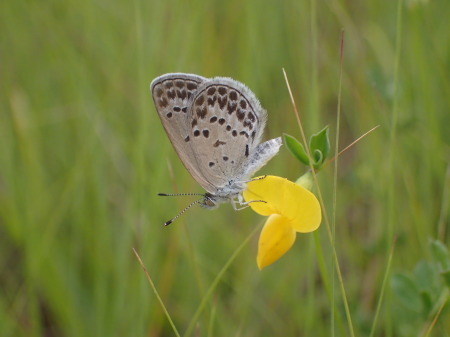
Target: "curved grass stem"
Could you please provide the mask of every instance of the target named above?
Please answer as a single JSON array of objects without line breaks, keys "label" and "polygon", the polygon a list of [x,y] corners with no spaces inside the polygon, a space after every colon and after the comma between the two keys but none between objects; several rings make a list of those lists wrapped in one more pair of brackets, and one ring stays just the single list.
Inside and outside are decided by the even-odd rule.
[{"label": "curved grass stem", "polygon": [[203,297],[186,330],[184,336],[189,337],[192,333],[200,315],[205,308],[213,293],[225,273],[243,249],[248,243],[252,237],[256,234],[257,231],[261,229],[262,224],[254,228],[246,238],[238,247],[230,257],[219,272],[213,281]]}]

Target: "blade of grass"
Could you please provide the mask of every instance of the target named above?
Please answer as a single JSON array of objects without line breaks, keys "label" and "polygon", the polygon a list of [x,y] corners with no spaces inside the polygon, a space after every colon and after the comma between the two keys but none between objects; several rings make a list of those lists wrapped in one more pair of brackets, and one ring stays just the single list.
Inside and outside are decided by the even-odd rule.
[{"label": "blade of grass", "polygon": [[435,315],[432,321],[429,326],[426,330],[423,335],[424,337],[428,337],[431,333],[437,322],[437,321],[449,299],[449,291],[445,288],[442,294],[438,303],[441,302]]},{"label": "blade of grass", "polygon": [[181,337],[172,319],[159,294],[148,272],[139,255],[135,249],[133,247],[133,251],[143,270],[154,293],[164,312],[174,332],[177,337]]},{"label": "blade of grass", "polygon": [[343,149],[338,152],[334,157],[327,161],[324,165],[325,166],[330,163],[334,162],[336,158],[342,154],[362,139],[375,130],[381,126],[379,125],[377,125],[363,134],[359,137],[353,141]]},{"label": "blade of grass", "polygon": [[[330,223],[326,211],[323,211],[324,218],[329,241],[332,250],[333,258],[335,262],[336,271],[338,275],[341,293],[344,305],[349,331],[351,336],[354,337],[354,331],[350,312],[349,308],[345,289],[337,255],[337,253],[333,244],[333,241]],[[283,68],[283,72],[292,104],[293,104],[294,111],[299,127],[302,138],[304,144],[309,157],[312,158],[308,146],[306,146],[307,143],[306,138],[299,115],[296,105],[289,83],[285,70]],[[317,190],[319,201],[323,210],[326,210],[325,206],[318,181],[317,177],[312,166],[310,167]]]},{"label": "blade of grass", "polygon": [[374,335],[377,324],[380,311],[384,296],[390,273],[392,263],[393,255],[396,243],[396,238],[395,238],[391,248],[390,254],[389,254],[385,273],[378,300],[376,312],[374,318],[372,325],[370,336],[371,337],[375,336]]},{"label": "blade of grass", "polygon": [[[396,136],[398,119],[399,101],[399,67],[401,51],[402,37],[402,0],[398,0],[397,7],[396,32],[396,39],[394,67],[393,100],[392,115],[389,146],[387,182],[387,240],[392,242],[395,230],[394,227],[395,221],[396,199],[395,190],[396,192],[395,175],[395,158],[397,153],[396,148]],[[387,305],[386,315],[387,323],[385,326],[385,334],[388,336],[392,335],[392,326],[390,310],[391,306]],[[389,296],[386,300],[389,301]]]},{"label": "blade of grass", "polygon": [[[341,116],[341,107],[342,85],[342,69],[343,61],[344,39],[344,32],[342,29],[341,36],[340,56],[339,75],[339,81],[338,98],[336,118],[336,126],[335,149],[335,153],[338,153],[339,149],[340,120]],[[338,165],[338,156],[336,156],[334,164],[333,183],[333,203],[332,210],[333,208],[331,230],[332,237],[331,240],[332,240],[331,244],[334,248],[335,244],[335,234],[336,220],[337,198],[337,187]],[[331,279],[332,287],[332,295],[331,299],[332,303],[331,308],[331,335],[334,336],[334,324],[335,298],[335,277],[334,273],[331,274],[332,280]],[[332,270],[335,268],[334,259],[332,259],[331,266]]]},{"label": "blade of grass", "polygon": [[320,58],[318,52],[317,14],[317,4],[315,0],[310,0],[311,15],[310,27],[311,35],[311,99],[311,114],[313,119],[310,125],[315,129],[319,128],[319,100],[318,77],[319,79],[318,71],[319,67],[318,65],[318,61]]},{"label": "blade of grass", "polygon": [[442,199],[442,204],[438,222],[437,231],[437,236],[440,241],[445,242],[446,230],[446,222],[448,218],[448,214],[450,202],[450,165],[448,163],[445,177],[443,186]]},{"label": "blade of grass", "polygon": [[213,329],[214,331],[214,325],[216,317],[217,306],[215,304],[215,300],[214,303],[213,303],[210,317],[208,327],[208,331],[207,336],[212,337],[214,336]]},{"label": "blade of grass", "polygon": [[394,73],[394,88],[392,114],[390,134],[389,145],[389,155],[388,164],[389,164],[388,179],[388,241],[392,239],[394,231],[394,212],[395,206],[394,202],[395,200],[394,167],[394,160],[396,153],[396,136],[398,120],[399,100],[398,88],[399,84],[399,66],[401,50],[402,34],[401,36],[402,16],[402,0],[398,0],[397,15],[396,38]]},{"label": "blade of grass", "polygon": [[189,337],[192,333],[196,323],[200,315],[204,309],[211,296],[214,291],[225,273],[239,254],[247,244],[250,240],[262,226],[262,224],[254,228],[246,238],[238,247],[233,253],[224,265],[215,278],[206,292],[201,301],[188,326],[184,335],[185,337]]}]

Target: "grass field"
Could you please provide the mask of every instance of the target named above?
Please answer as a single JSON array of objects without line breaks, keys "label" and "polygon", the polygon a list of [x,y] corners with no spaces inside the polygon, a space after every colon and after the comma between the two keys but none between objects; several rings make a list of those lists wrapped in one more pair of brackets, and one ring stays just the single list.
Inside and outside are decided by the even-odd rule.
[{"label": "grass field", "polygon": [[[448,17],[450,2],[443,0],[359,1],[235,1],[174,0],[162,1],[1,1],[0,7],[0,336],[228,336],[450,336],[449,282],[450,261],[445,250],[449,243],[450,43]],[[286,133],[302,138],[281,68],[285,68],[307,137],[329,124],[333,151],[336,145],[338,101],[341,105],[337,145],[340,150],[373,127],[380,126],[339,157],[336,184],[333,163],[318,173],[319,186],[335,240],[330,242],[325,221],[315,233],[298,235],[294,247],[283,258],[261,271],[256,267],[257,233],[240,250],[238,248],[265,219],[248,209],[236,213],[228,203],[211,212],[195,206],[169,227],[161,225],[193,201],[193,197],[159,198],[157,192],[203,192],[178,159],[159,121],[149,90],[151,79],[168,72],[195,73],[205,77],[228,76],[249,85],[269,114],[264,140]],[[295,179],[307,171],[282,147],[279,154],[259,172]],[[171,326],[132,249],[138,252],[175,327]],[[340,83],[340,50],[342,30],[344,34],[342,79]],[[340,264],[334,264],[333,249]]]}]

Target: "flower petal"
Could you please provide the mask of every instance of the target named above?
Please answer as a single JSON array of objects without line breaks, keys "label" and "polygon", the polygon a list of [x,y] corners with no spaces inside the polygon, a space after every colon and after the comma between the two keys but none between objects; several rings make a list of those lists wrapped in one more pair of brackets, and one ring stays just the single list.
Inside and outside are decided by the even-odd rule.
[{"label": "flower petal", "polygon": [[286,218],[288,223],[295,231],[304,233],[313,231],[319,227],[321,220],[321,210],[320,205],[315,195],[303,187],[283,178],[275,176],[267,176],[261,179],[249,182],[246,189],[243,193],[244,198],[247,202],[254,200],[262,200],[266,202],[252,202],[249,205],[254,211],[262,215],[279,214]]},{"label": "flower petal", "polygon": [[272,214],[267,220],[262,230],[259,240],[258,247],[257,264],[260,270],[276,261],[290,249],[295,241],[296,234],[288,222],[286,218],[280,215]]}]

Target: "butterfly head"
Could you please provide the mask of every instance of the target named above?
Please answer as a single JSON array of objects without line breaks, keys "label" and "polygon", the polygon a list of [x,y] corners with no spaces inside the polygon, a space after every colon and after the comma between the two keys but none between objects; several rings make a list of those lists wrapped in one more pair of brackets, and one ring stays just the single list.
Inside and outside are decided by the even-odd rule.
[{"label": "butterfly head", "polygon": [[203,199],[201,199],[200,203],[199,203],[201,207],[208,209],[214,209],[218,207],[220,203],[228,202],[230,201],[230,197],[226,196],[214,195],[210,193],[205,193]]}]

